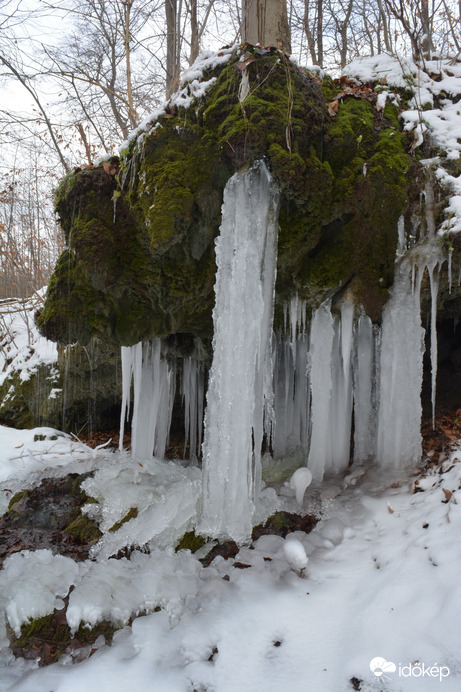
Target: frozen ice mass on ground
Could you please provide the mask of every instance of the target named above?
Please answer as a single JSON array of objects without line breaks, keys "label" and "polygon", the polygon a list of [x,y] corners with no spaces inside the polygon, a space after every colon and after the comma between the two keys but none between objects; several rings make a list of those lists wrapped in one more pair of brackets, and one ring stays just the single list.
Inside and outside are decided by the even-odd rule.
[{"label": "frozen ice mass on ground", "polygon": [[[149,555],[134,551],[130,559],[108,560],[100,556],[78,564],[48,551],[23,551],[8,558],[0,575],[0,591],[5,619],[14,630],[28,617],[51,612],[72,586],[66,617],[74,630],[82,620],[92,625],[104,618],[127,624],[117,632],[111,646],[101,645],[89,660],[73,665],[71,655],[44,669],[34,662],[14,658],[8,648],[4,622],[1,626],[1,690],[14,692],[77,692],[83,689],[121,692],[133,686],[140,692],[180,692],[197,689],[230,692],[241,690],[344,692],[352,689],[350,679],[363,680],[361,690],[411,691],[441,689],[453,692],[459,689],[461,673],[459,649],[461,588],[458,576],[461,559],[461,504],[456,500],[461,482],[461,449],[458,445],[440,465],[426,470],[383,470],[367,463],[348,476],[336,477],[308,486],[302,511],[317,511],[322,519],[309,535],[297,531],[287,537],[263,536],[232,559],[217,558],[206,569],[191,552],[154,548]],[[145,469],[118,452],[74,457],[70,446],[64,458],[68,465],[30,473],[35,483],[52,471],[62,473],[77,467],[99,469],[92,480],[101,497],[135,497],[146,510],[162,500],[152,491],[162,482],[164,492],[181,504],[187,472],[182,466],[161,478],[157,460]],[[40,442],[27,443],[27,432],[0,428],[2,460],[13,454],[21,433],[33,455],[40,450]],[[370,662],[377,656],[395,664],[397,670],[381,681],[370,669]],[[281,508],[297,511],[295,491],[288,483],[277,488]],[[12,469],[0,489],[5,496],[15,475]],[[418,677],[422,665],[433,668],[433,676]],[[240,570],[234,563],[250,566]]]}]

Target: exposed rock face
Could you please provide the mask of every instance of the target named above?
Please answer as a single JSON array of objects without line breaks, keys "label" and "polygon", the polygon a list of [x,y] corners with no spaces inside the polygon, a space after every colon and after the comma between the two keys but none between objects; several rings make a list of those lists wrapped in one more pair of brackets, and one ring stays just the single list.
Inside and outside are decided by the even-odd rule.
[{"label": "exposed rock face", "polygon": [[[177,335],[178,344],[189,342],[191,335],[206,340],[211,338],[215,271],[214,240],[219,230],[223,190],[232,173],[264,157],[282,193],[279,236],[275,320],[281,323],[283,302],[296,292],[313,310],[327,297],[340,298],[346,290],[378,322],[393,279],[399,217],[404,216],[406,228],[424,232],[425,220],[419,197],[429,174],[409,153],[409,142],[399,123],[397,106],[388,103],[382,111],[376,108],[376,95],[371,88],[354,88],[323,80],[295,66],[282,52],[249,47],[243,55],[236,51],[228,62],[205,72],[201,81],[215,80],[204,97],[194,99],[187,110],[173,102],[148,133],[131,142],[128,154],[103,166],[78,170],[63,180],[56,194],[57,207],[68,245],[58,262],[38,324],[43,334],[57,342],[87,344],[93,336],[112,345],[129,345],[157,336]],[[248,78],[249,92],[242,91],[243,75]],[[459,300],[453,292],[446,302]],[[458,253],[453,253],[454,262],[459,264]]]}]

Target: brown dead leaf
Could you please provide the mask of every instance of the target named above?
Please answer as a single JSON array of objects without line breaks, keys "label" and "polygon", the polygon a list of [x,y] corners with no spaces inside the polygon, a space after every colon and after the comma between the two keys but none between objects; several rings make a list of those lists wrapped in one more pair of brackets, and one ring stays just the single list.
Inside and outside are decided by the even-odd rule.
[{"label": "brown dead leaf", "polygon": [[455,441],[458,439],[458,436],[452,429],[447,426],[440,424],[440,427],[443,432],[450,440]]},{"label": "brown dead leaf", "polygon": [[104,161],[102,165],[103,165],[103,170],[109,175],[114,176],[117,172],[117,168],[114,164],[109,161]]},{"label": "brown dead leaf", "polygon": [[387,506],[387,510],[390,514],[394,513],[394,511],[392,507],[388,504]]},{"label": "brown dead leaf", "polygon": [[331,102],[326,104],[327,105],[330,116],[335,117],[337,113],[339,104],[338,100],[335,100]]},{"label": "brown dead leaf", "polygon": [[239,70],[243,72],[247,67],[250,64],[255,61],[255,58],[252,56],[242,61],[239,61],[236,66]]},{"label": "brown dead leaf", "polygon": [[446,500],[446,502],[450,501],[453,495],[453,493],[445,488],[442,488],[442,490],[445,496]]}]

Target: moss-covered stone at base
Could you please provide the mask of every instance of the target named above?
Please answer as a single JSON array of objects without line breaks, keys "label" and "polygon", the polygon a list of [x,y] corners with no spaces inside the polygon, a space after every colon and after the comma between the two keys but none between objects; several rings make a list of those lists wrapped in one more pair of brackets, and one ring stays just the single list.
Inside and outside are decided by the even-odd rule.
[{"label": "moss-covered stone at base", "polygon": [[10,500],[8,506],[8,512],[14,511],[14,509],[15,505],[25,498],[30,494],[31,490],[29,489],[25,489],[15,494]]},{"label": "moss-covered stone at base", "polygon": [[55,662],[65,653],[75,652],[82,647],[93,644],[102,635],[106,643],[110,643],[115,632],[124,626],[105,621],[100,622],[93,627],[89,627],[81,623],[78,630],[72,635],[66,620],[65,608],[36,619],[32,619],[22,625],[20,635],[16,636],[12,629],[8,627],[8,632],[11,648],[15,656],[21,656],[25,658],[39,658],[39,665],[43,666]]},{"label": "moss-covered stone at base", "polygon": [[109,528],[110,533],[111,532],[115,532],[119,530],[123,524],[138,516],[138,509],[135,507],[131,507],[127,514],[119,521]]},{"label": "moss-covered stone at base", "polygon": [[196,534],[193,530],[185,533],[179,541],[175,547],[175,552],[182,550],[189,550],[193,553],[197,552],[201,548],[207,543],[203,536]]},{"label": "moss-covered stone at base", "polygon": [[319,517],[315,515],[301,515],[282,511],[278,511],[269,517],[264,524],[259,525],[253,528],[252,539],[256,540],[263,535],[278,535],[285,538],[288,534],[297,531],[302,531],[309,534],[319,521]]},{"label": "moss-covered stone at base", "polygon": [[102,533],[95,522],[84,515],[79,514],[64,530],[66,533],[83,542],[90,543],[97,542],[102,535]]}]

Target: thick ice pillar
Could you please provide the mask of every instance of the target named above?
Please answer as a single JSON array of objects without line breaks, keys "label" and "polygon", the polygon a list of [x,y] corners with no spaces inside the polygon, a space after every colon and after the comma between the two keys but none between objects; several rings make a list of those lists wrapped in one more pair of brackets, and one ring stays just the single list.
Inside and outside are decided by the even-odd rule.
[{"label": "thick ice pillar", "polygon": [[406,463],[415,463],[421,459],[421,394],[423,367],[424,339],[425,330],[421,327],[420,306],[420,279],[424,266],[418,271],[419,275],[416,288],[412,288],[411,267],[404,259],[396,268],[395,278],[390,299],[383,313],[380,371],[380,387],[376,459],[378,463],[387,466],[396,466]]},{"label": "thick ice pillar", "polygon": [[202,517],[198,529],[200,533],[219,538],[231,538],[239,542],[245,542],[251,535],[254,495],[259,486],[260,466],[260,446],[263,428],[264,399],[267,394],[267,373],[270,369],[274,290],[275,284],[279,194],[264,163],[260,162],[247,172],[235,174],[227,184],[224,194],[220,235],[216,242],[217,271],[215,289],[213,360],[209,378],[203,450],[203,488]]}]

